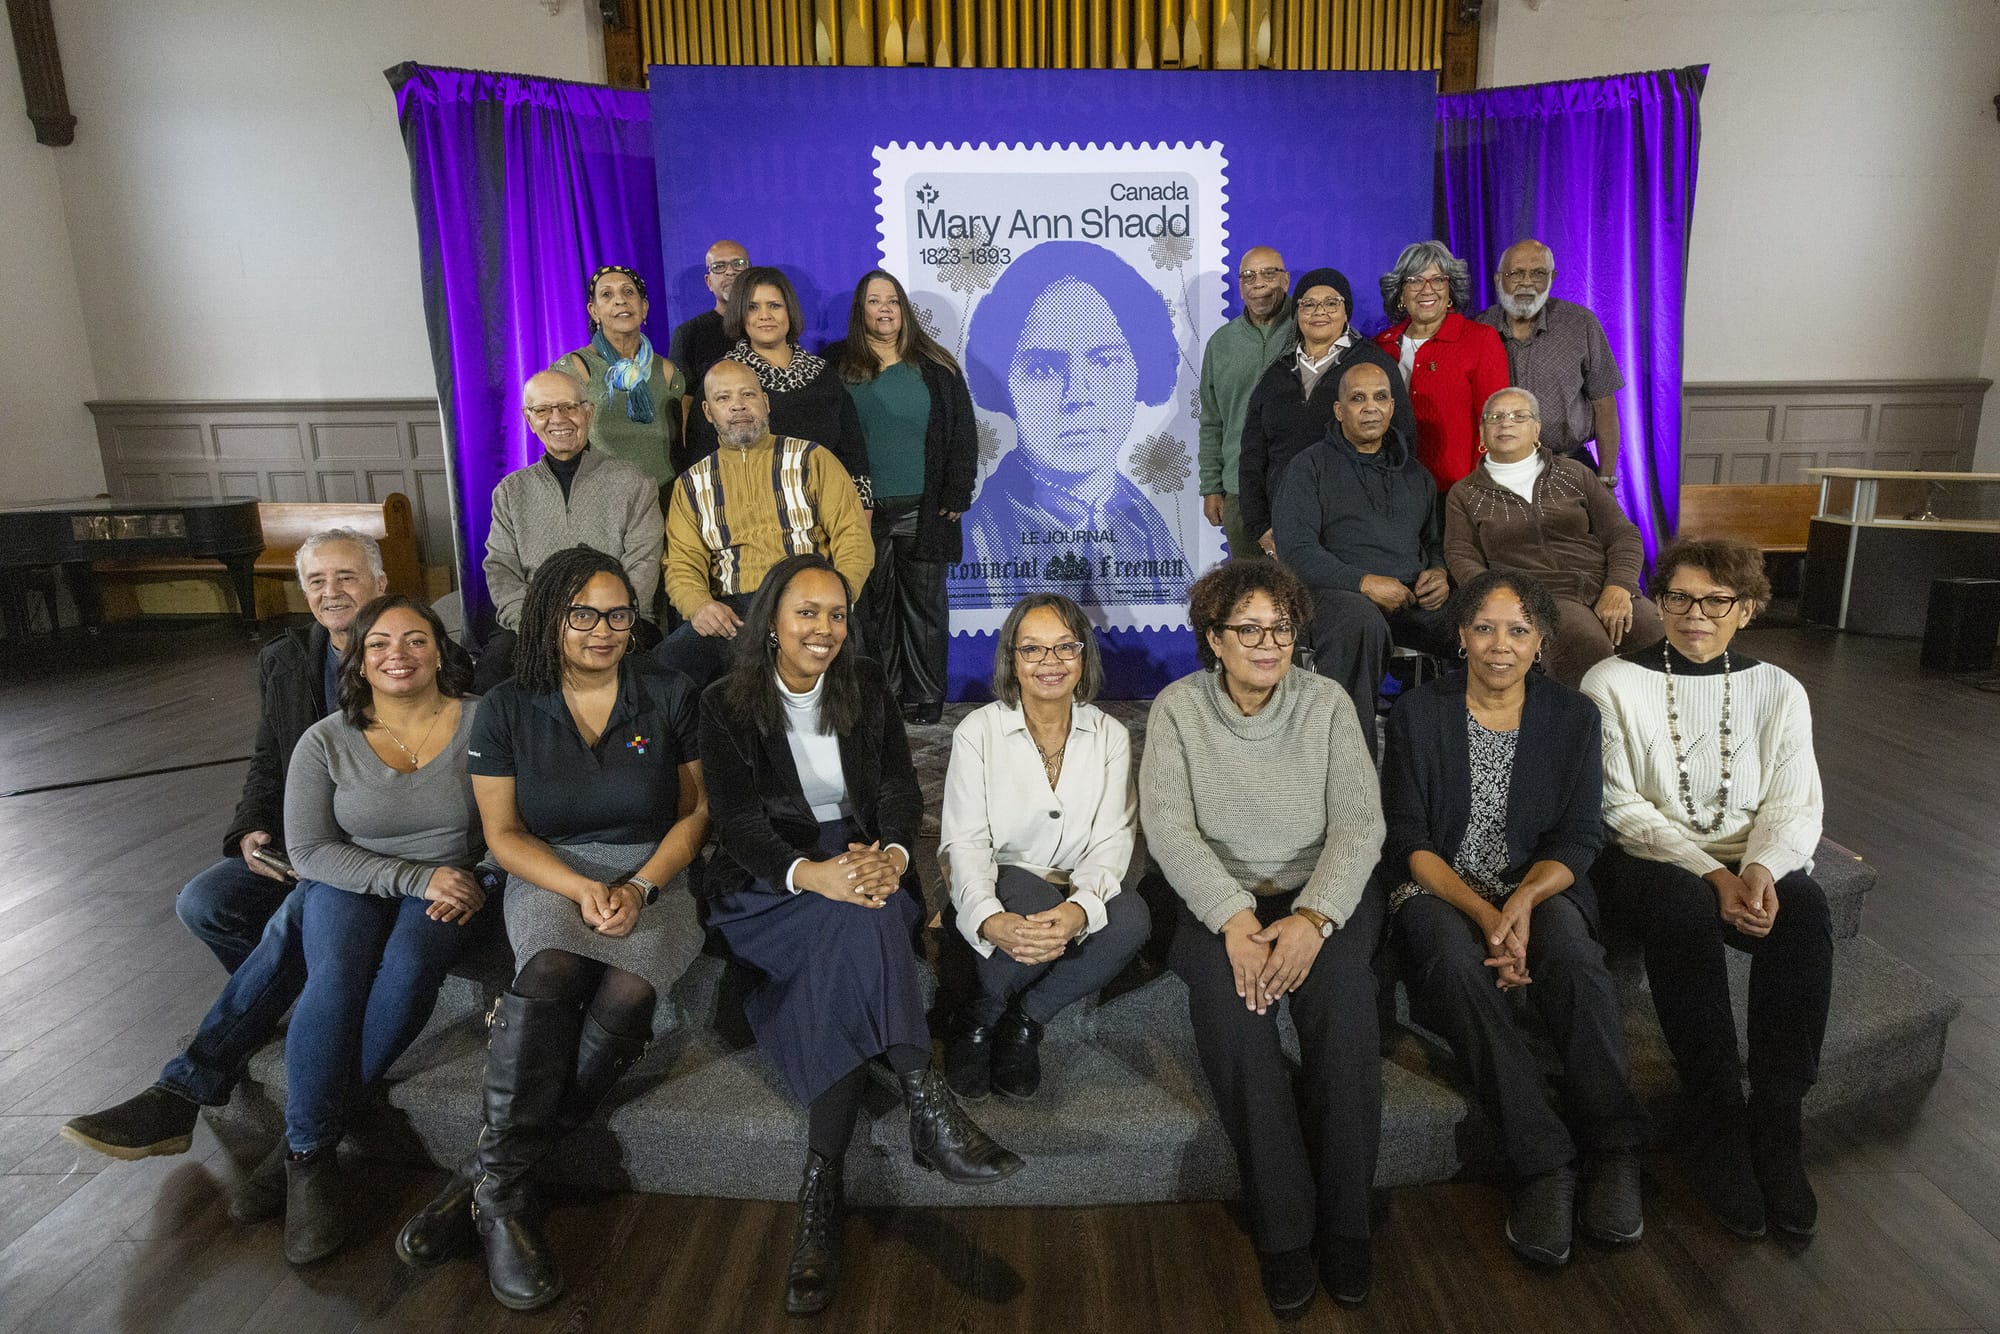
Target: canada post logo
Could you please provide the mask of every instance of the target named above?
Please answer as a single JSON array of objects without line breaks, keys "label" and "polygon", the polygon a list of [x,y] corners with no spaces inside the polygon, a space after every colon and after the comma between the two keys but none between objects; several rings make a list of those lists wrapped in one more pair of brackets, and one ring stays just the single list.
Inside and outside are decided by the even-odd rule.
[{"label": "canada post logo", "polygon": [[939,197],[939,192],[934,186],[926,182],[915,191],[915,197],[922,205],[928,205],[935,202]]}]

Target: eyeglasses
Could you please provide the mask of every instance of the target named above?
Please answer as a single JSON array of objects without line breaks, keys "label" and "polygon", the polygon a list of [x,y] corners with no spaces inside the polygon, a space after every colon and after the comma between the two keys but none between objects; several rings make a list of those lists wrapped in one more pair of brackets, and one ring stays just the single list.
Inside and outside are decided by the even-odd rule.
[{"label": "eyeglasses", "polygon": [[1546,284],[1552,277],[1552,270],[1545,268],[1526,269],[1515,268],[1503,271],[1500,276],[1504,282],[1510,285],[1525,280],[1531,280],[1538,284]]},{"label": "eyeglasses", "polygon": [[1481,420],[1488,425],[1519,424],[1538,419],[1538,414],[1524,410],[1488,412],[1482,415]]},{"label": "eyeglasses", "polygon": [[707,272],[712,275],[720,275],[731,272],[739,272],[749,267],[751,261],[746,257],[710,262],[706,265]]},{"label": "eyeglasses", "polygon": [[529,418],[539,424],[547,421],[552,414],[560,414],[566,417],[581,415],[593,406],[586,401],[560,401],[554,403],[526,407],[525,411]]},{"label": "eyeglasses", "polygon": [[1411,275],[1403,278],[1403,286],[1410,288],[1443,290],[1449,288],[1450,280],[1448,275],[1439,275],[1429,276]]},{"label": "eyeglasses", "polygon": [[1712,619],[1718,619],[1728,614],[1741,599],[1730,595],[1709,595],[1698,598],[1681,590],[1668,590],[1659,596],[1659,605],[1665,612],[1675,615],[1685,615],[1698,603],[1704,615]]},{"label": "eyeglasses", "polygon": [[1056,661],[1064,663],[1076,661],[1084,648],[1084,644],[1077,641],[1069,641],[1048,646],[1040,645],[1015,645],[1012,651],[1030,665],[1042,664],[1052,653]]},{"label": "eyeglasses", "polygon": [[625,632],[632,629],[638,618],[635,607],[627,605],[604,610],[581,604],[573,604],[565,609],[565,622],[570,629],[581,632],[593,631],[601,622],[607,623],[614,632]]},{"label": "eyeglasses", "polygon": [[1338,297],[1308,300],[1298,302],[1295,307],[1301,314],[1337,313],[1344,309],[1346,303]]},{"label": "eyeglasses", "polygon": [[1219,625],[1217,629],[1233,631],[1241,644],[1247,647],[1258,647],[1269,642],[1281,647],[1292,645],[1296,637],[1296,627],[1288,619],[1268,626],[1252,622]]},{"label": "eyeglasses", "polygon": [[1281,280],[1287,276],[1287,270],[1281,267],[1266,267],[1253,270],[1247,269],[1240,272],[1239,277],[1240,282],[1247,283],[1254,281],[1269,282]]}]

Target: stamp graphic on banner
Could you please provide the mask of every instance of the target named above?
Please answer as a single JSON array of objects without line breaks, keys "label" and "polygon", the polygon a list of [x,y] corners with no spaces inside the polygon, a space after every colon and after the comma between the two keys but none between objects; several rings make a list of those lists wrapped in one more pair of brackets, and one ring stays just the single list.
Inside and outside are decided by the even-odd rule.
[{"label": "stamp graphic on banner", "polygon": [[964,523],[964,556],[947,571],[953,631],[996,632],[1014,601],[1035,592],[1064,592],[1109,628],[1184,628],[1187,584],[1221,556],[1220,534],[1203,520],[1196,471],[1199,363],[1208,338],[1224,321],[1225,164],[1220,145],[991,146],[898,144],[876,149],[882,266],[903,278],[920,321],[965,369],[978,417],[981,481]]}]

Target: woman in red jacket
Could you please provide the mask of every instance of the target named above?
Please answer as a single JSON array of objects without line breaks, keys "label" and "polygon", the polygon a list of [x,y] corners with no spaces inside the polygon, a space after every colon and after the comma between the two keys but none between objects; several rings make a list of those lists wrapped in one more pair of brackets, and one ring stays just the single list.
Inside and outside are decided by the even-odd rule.
[{"label": "woman in red jacket", "polygon": [[1380,282],[1386,313],[1395,322],[1374,340],[1399,365],[1409,389],[1417,424],[1416,456],[1434,476],[1441,494],[1471,472],[1478,463],[1478,416],[1489,396],[1510,384],[1509,362],[1499,333],[1460,314],[1470,306],[1469,268],[1435,240],[1410,244]]}]

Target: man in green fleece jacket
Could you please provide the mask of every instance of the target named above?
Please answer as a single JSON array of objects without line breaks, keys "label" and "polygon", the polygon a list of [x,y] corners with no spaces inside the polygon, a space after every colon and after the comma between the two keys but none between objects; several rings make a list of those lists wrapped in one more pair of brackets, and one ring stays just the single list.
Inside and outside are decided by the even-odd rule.
[{"label": "man in green fleece jacket", "polygon": [[1232,557],[1257,558],[1262,554],[1254,535],[1243,529],[1238,501],[1238,475],[1240,443],[1249,398],[1265,369],[1295,341],[1295,331],[1287,293],[1288,275],[1281,255],[1269,246],[1255,246],[1244,254],[1239,267],[1239,290],[1245,310],[1214,333],[1205,347],[1200,375],[1199,479],[1207,522],[1225,529]]}]

